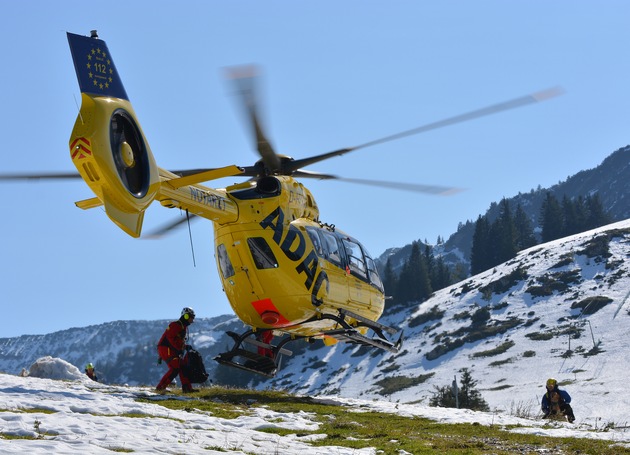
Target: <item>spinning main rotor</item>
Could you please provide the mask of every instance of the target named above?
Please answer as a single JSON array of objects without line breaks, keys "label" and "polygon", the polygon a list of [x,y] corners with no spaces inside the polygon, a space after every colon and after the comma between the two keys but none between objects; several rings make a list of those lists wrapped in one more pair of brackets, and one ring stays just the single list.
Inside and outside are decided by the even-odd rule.
[{"label": "spinning main rotor", "polygon": [[[304,168],[325,160],[359,150],[414,135],[472,120],[547,100],[563,93],[562,89],[556,87],[495,104],[353,146],[299,159],[277,153],[265,133],[259,113],[257,68],[252,65],[228,69],[228,76],[235,86],[260,159],[254,165],[239,167],[243,172],[238,175],[256,180],[263,177],[276,175],[331,180],[438,195],[450,195],[461,190],[457,188],[445,186],[395,182],[356,178],[346,178],[335,175],[305,170]],[[137,141],[134,137],[135,126],[132,121],[121,114],[112,125],[118,125],[118,131],[111,130],[112,143],[118,143],[119,153],[115,154],[117,170],[123,183],[131,193],[141,195],[146,189],[146,151],[142,150],[142,141]],[[65,179],[73,179],[82,177],[77,173],[22,173],[0,174],[0,180]],[[181,177],[190,176],[216,170],[216,168],[198,168],[170,171]]]}]

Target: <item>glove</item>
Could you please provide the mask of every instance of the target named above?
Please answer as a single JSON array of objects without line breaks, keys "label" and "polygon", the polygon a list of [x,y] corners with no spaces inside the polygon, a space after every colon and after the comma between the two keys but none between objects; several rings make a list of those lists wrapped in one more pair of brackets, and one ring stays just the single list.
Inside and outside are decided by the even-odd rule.
[{"label": "glove", "polygon": [[189,351],[193,349],[192,346],[187,344],[188,345],[185,345],[184,349],[187,351]]}]

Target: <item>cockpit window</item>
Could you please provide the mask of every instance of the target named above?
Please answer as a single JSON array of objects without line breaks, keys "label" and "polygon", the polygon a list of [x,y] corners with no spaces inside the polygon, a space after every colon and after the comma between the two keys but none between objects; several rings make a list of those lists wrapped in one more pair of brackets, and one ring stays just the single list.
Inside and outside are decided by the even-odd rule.
[{"label": "cockpit window", "polygon": [[247,238],[247,242],[255,264],[258,269],[278,268],[278,263],[270,247],[264,238],[260,237]]},{"label": "cockpit window", "polygon": [[369,274],[369,279],[371,283],[381,290],[383,290],[383,284],[374,261],[371,257],[369,257],[366,252],[365,258],[366,256],[366,262]]},{"label": "cockpit window", "polygon": [[310,239],[313,244],[316,254],[321,257],[324,257],[324,253],[321,240],[318,233],[318,229],[311,227],[306,227],[306,231]]},{"label": "cockpit window", "polygon": [[342,265],[342,256],[339,248],[339,244],[334,234],[328,231],[324,230],[319,231],[321,237],[322,243],[322,248],[324,257],[330,261],[338,265]]},{"label": "cockpit window", "polygon": [[352,240],[348,238],[344,238],[343,242],[349,263],[350,270],[357,275],[363,279],[367,280],[367,268],[360,245]]},{"label": "cockpit window", "polygon": [[219,265],[224,279],[226,279],[234,275],[235,273],[234,269],[227,253],[227,250],[224,244],[220,244],[217,248],[217,253]]}]

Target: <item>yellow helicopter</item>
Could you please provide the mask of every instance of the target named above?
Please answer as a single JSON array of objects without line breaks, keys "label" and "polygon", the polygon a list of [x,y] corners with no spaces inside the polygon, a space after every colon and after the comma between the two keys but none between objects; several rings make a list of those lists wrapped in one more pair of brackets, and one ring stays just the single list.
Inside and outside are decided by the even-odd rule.
[{"label": "yellow helicopter", "polygon": [[[82,177],[96,197],[76,202],[77,207],[88,209],[103,206],[109,218],[129,235],[140,238],[145,210],[155,201],[168,208],[178,208],[190,215],[213,221],[216,260],[224,291],[236,315],[251,329],[241,334],[227,332],[234,340],[234,347],[214,358],[220,363],[272,377],[278,370],[282,356],[291,355],[286,343],[299,339],[322,339],[327,346],[341,341],[397,352],[403,341],[402,331],[376,322],[384,311],[385,293],[375,262],[361,242],[333,226],[321,221],[317,204],[312,194],[297,178],[341,179],[337,176],[305,171],[306,166],[363,148],[540,101],[559,94],[553,89],[522,97],[355,146],[301,159],[277,154],[264,134],[257,112],[255,72],[251,67],[232,70],[231,74],[252,127],[261,159],[252,166],[169,171],[157,166],[106,44],[93,30],[90,36],[67,34],[81,93],[81,107],[69,141],[71,159],[80,174],[38,175],[2,175],[0,179]],[[340,179],[347,181],[438,194],[450,194],[455,188],[365,180]],[[201,183],[225,177],[246,177],[245,181],[222,188],[209,188]]]}]

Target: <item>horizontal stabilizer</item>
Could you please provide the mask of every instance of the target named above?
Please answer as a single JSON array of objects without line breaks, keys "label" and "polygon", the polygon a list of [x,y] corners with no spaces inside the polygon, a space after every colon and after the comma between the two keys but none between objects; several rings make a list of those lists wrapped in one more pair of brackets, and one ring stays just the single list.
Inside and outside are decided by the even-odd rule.
[{"label": "horizontal stabilizer", "polygon": [[75,202],[75,205],[79,208],[86,210],[98,207],[103,206],[103,203],[99,198],[95,197],[96,198],[92,198]]}]

